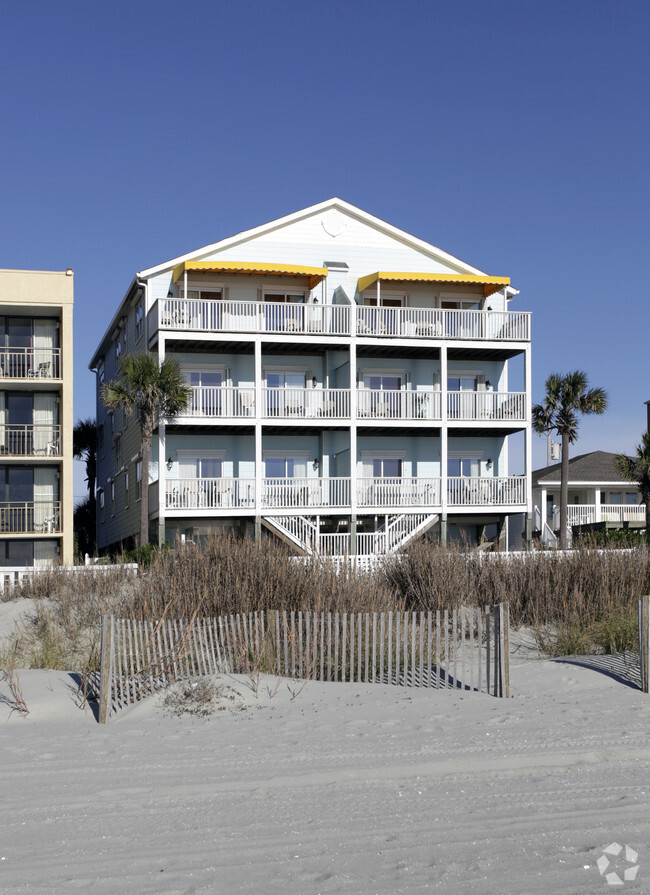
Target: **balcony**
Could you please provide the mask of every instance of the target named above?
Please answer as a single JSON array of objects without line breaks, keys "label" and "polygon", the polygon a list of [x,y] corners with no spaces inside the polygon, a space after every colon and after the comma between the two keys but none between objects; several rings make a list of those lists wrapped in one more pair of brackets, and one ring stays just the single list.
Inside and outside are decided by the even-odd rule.
[{"label": "balcony", "polygon": [[263,406],[262,417],[272,419],[294,419],[298,418],[323,419],[350,419],[350,389],[343,389],[273,388],[263,387],[262,392]]},{"label": "balcony", "polygon": [[447,413],[449,421],[514,421],[522,423],[526,421],[526,394],[522,392],[466,391],[448,391],[447,396]]},{"label": "balcony", "polygon": [[30,501],[28,502],[0,502],[0,530],[1,534],[44,533],[61,533],[61,502],[41,501]]},{"label": "balcony", "polygon": [[167,298],[158,300],[150,312],[149,331],[166,330],[203,333],[260,333],[281,335],[386,337],[414,339],[440,339],[494,341],[530,341],[530,313],[406,307],[394,308],[352,305],[286,304],[256,301],[231,301]]},{"label": "balcony", "polygon": [[[314,477],[310,478],[262,478],[260,509],[302,510],[312,508],[350,508],[351,482],[350,477]],[[170,479],[166,481],[166,509],[171,510],[255,510],[255,479],[217,478],[213,479]],[[388,508],[441,508],[441,479],[437,477],[387,477],[379,478],[363,477],[357,481],[357,507],[382,511]],[[452,507],[475,508],[495,508],[501,506],[526,505],[526,477],[451,478],[447,480],[448,505]]]},{"label": "balcony", "polygon": [[441,394],[439,390],[425,390],[411,391],[359,389],[357,400],[357,414],[359,419],[410,420],[441,420]]},{"label": "balcony", "polygon": [[60,348],[16,348],[9,347],[0,349],[0,377],[8,379],[21,380],[48,380],[59,379],[61,375],[60,366]]},{"label": "balcony", "polygon": [[[593,524],[598,521],[621,526],[625,523],[640,526],[646,525],[646,505],[609,504],[591,505],[581,505],[571,504],[567,507],[568,513],[568,525],[574,526]],[[556,507],[554,518],[554,528],[559,530],[559,507]]]},{"label": "balcony", "polygon": [[526,501],[526,476],[502,477],[451,477],[447,478],[448,500],[448,507],[494,507],[516,505],[524,505]]},{"label": "balcony", "polygon": [[40,424],[24,425],[4,424],[0,423],[0,455],[4,457],[61,457],[61,427],[57,425]]},{"label": "balcony", "polygon": [[182,415],[190,417],[213,418],[246,418],[254,416],[255,410],[255,388],[245,388],[221,386],[196,386],[191,388],[191,398],[188,406]]},{"label": "balcony", "polygon": [[406,507],[420,506],[425,507],[440,507],[440,478],[404,477],[382,477],[380,478],[361,478],[358,482],[358,506],[363,508]]}]

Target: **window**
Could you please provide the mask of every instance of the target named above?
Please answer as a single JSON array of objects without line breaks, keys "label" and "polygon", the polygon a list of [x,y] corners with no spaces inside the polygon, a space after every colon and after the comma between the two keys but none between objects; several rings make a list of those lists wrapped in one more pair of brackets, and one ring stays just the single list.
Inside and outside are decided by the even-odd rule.
[{"label": "window", "polygon": [[402,458],[392,457],[377,457],[372,460],[372,474],[374,478],[385,477],[402,478],[403,462]]},{"label": "window", "polygon": [[265,312],[265,325],[267,330],[273,330],[281,332],[300,331],[304,330],[304,307],[305,297],[304,293],[264,293]]},{"label": "window", "polygon": [[144,331],[143,321],[144,317],[143,303],[141,299],[136,306],[135,315],[135,338],[137,343],[142,336]]},{"label": "window", "polygon": [[115,355],[116,363],[118,362],[122,352],[122,345],[120,335],[119,337],[119,333],[115,343]]},{"label": "window", "polygon": [[224,396],[222,389],[225,382],[225,370],[194,369],[185,371],[185,377],[192,390],[190,401],[191,413],[208,416],[219,416],[228,411],[224,404]]},{"label": "window", "polygon": [[142,496],[142,476],[143,470],[142,461],[141,459],[136,461],[136,500],[140,500]]},{"label": "window", "polygon": [[129,503],[129,473],[127,469],[124,474],[124,508],[128,507]]},{"label": "window", "polygon": [[111,480],[110,485],[110,495],[111,515],[114,516],[115,514],[115,482]]},{"label": "window", "polygon": [[637,492],[626,492],[625,497],[625,503],[629,506],[633,506],[637,504]]},{"label": "window", "polygon": [[117,435],[115,441],[115,461],[116,469],[119,469],[122,459],[122,439],[121,435]]},{"label": "window", "polygon": [[609,505],[620,505],[622,501],[621,499],[622,495],[621,492],[609,492]]},{"label": "window", "polygon": [[98,380],[100,385],[104,384],[105,376],[104,363],[103,359],[99,361],[97,370]]},{"label": "window", "polygon": [[381,296],[378,301],[376,295],[364,295],[363,300],[364,310],[360,322],[362,332],[384,334],[384,333],[395,334],[400,332],[401,317],[398,309],[406,305],[406,296],[402,295],[396,296]]},{"label": "window", "polygon": [[99,517],[100,524],[105,521],[105,494],[104,489],[100,489],[98,493]]},{"label": "window", "polygon": [[264,457],[265,471],[266,478],[307,478],[307,455],[271,456]]},{"label": "window", "polygon": [[305,406],[305,394],[307,374],[303,371],[293,372],[272,372],[266,371],[266,385],[268,390],[266,394],[266,412],[268,417],[279,417],[289,415],[304,416]]},{"label": "window", "polygon": [[103,460],[105,453],[105,429],[104,424],[100,424],[98,428],[98,446],[99,458]]},{"label": "window", "polygon": [[363,386],[368,392],[360,391],[358,398],[360,415],[365,416],[378,416],[386,418],[399,418],[402,414],[402,394],[403,378],[401,374],[395,373],[369,373],[363,375]]},{"label": "window", "polygon": [[478,457],[471,457],[448,457],[447,468],[447,475],[450,477],[464,477],[462,478],[477,477],[480,475],[480,466]]}]

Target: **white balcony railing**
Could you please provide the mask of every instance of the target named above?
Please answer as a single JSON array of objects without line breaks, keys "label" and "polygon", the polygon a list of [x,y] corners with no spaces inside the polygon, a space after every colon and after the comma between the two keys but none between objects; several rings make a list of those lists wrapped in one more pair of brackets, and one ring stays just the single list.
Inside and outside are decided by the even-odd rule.
[{"label": "white balcony railing", "polygon": [[159,299],[159,325],[160,329],[212,332],[239,332],[293,334],[315,334],[344,335],[350,333],[350,307],[341,305],[291,304],[267,302],[223,301],[173,298]]},{"label": "white balcony railing", "polygon": [[451,477],[447,478],[448,500],[448,506],[471,506],[475,507],[486,506],[521,505],[526,504],[526,478],[522,476],[508,477]]},{"label": "white balcony railing", "polygon": [[61,456],[61,430],[59,425],[39,424],[26,425],[4,424],[0,423],[0,456],[41,456],[54,457]]},{"label": "white balcony railing", "polygon": [[390,308],[386,307],[281,303],[258,301],[229,301],[171,298],[159,299],[150,320],[150,331],[157,329],[205,332],[232,332],[342,336],[355,334],[360,336],[441,339],[463,339],[497,341],[530,341],[530,313],[408,307]]},{"label": "white balcony railing", "polygon": [[255,388],[247,388],[220,386],[194,386],[192,390],[190,402],[183,415],[192,417],[215,418],[238,418],[254,416],[255,410]]},{"label": "white balcony railing", "polygon": [[465,391],[448,391],[447,396],[447,412],[449,420],[467,420],[514,421],[523,422],[526,418],[526,394],[522,392]]},{"label": "white balcony railing", "polygon": [[[259,510],[350,507],[350,477],[307,477],[303,478],[263,478]],[[166,508],[172,510],[255,509],[255,479],[218,478],[214,479],[166,479]],[[422,507],[439,509],[441,502],[441,479],[432,477],[378,477],[359,479],[357,483],[358,507],[384,509],[388,507],[399,508]],[[483,507],[525,504],[525,477],[520,477],[448,478],[448,502],[450,506]],[[389,548],[393,541],[393,535],[389,534]],[[395,531],[394,537],[406,534]]]},{"label": "white balcony railing", "polygon": [[4,534],[19,533],[57,533],[61,531],[61,502],[44,501],[10,502],[0,502],[0,532]]},{"label": "white balcony railing", "polygon": [[262,415],[266,418],[291,418],[345,419],[350,417],[350,390],[346,389],[271,388],[263,387],[263,410]]},{"label": "white balcony railing", "polygon": [[262,482],[262,508],[286,508],[331,507],[346,507],[350,505],[350,479],[339,477],[316,477],[312,478],[265,478]]},{"label": "white balcony railing", "polygon": [[61,377],[60,366],[60,348],[22,348],[2,347],[0,351],[0,377],[14,379],[57,379]]},{"label": "white balcony railing", "polygon": [[175,510],[214,509],[232,508],[237,509],[255,509],[255,480],[243,478],[206,478],[204,479],[167,479],[165,483],[166,491],[166,508]]},{"label": "white balcony railing", "polygon": [[[629,523],[644,524],[646,518],[645,505],[609,504],[600,504],[600,521],[608,523],[618,524]],[[593,504],[581,505],[569,504],[567,508],[567,518],[569,526],[594,524],[598,521],[597,507]],[[555,507],[554,526],[559,529],[559,507]]]},{"label": "white balcony railing", "polygon": [[441,394],[439,390],[404,391],[390,390],[359,389],[357,399],[357,413],[359,418],[364,418],[406,420],[439,420],[441,416]]},{"label": "white balcony railing", "polygon": [[361,478],[358,482],[358,506],[363,507],[397,507],[428,506],[432,507],[440,505],[440,478],[408,477],[378,477],[376,478]]},{"label": "white balcony railing", "polygon": [[404,307],[392,308],[386,307],[356,306],[356,335],[373,336],[458,339],[512,341],[528,341],[530,337],[530,312],[506,312],[467,310],[450,310],[430,308]]}]

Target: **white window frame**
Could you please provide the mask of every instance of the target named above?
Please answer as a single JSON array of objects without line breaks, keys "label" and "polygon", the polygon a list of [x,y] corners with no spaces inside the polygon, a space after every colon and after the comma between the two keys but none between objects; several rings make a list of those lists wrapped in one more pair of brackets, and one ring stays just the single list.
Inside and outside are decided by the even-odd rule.
[{"label": "white window frame", "polygon": [[136,500],[136,502],[142,500],[143,472],[143,463],[142,458],[136,458],[135,462]]},{"label": "white window frame", "polygon": [[143,299],[140,299],[135,308],[135,339],[137,344],[144,334],[144,304]]},{"label": "white window frame", "polygon": [[[181,460],[185,463],[189,461],[197,462],[204,459],[209,460],[220,460],[222,464],[222,478],[223,476],[223,466],[226,455],[226,450],[216,450],[210,449],[202,450],[198,449],[188,450],[182,449],[177,451],[177,459],[179,467],[179,479],[181,478],[180,474]],[[187,481],[203,480],[196,475]]]},{"label": "white window frame", "polygon": [[[478,461],[478,477],[482,477],[482,462],[484,458],[484,451],[448,451],[447,460],[456,459],[461,460],[465,459]],[[460,478],[471,478],[472,476],[467,477],[461,474]],[[447,478],[457,478],[454,476],[449,476],[447,473]]]},{"label": "white window frame", "polygon": [[362,469],[363,477],[374,478],[373,469],[374,460],[394,459],[401,460],[402,464],[402,477],[404,477],[404,468],[406,460],[406,451],[402,451],[377,449],[378,450],[363,450],[361,453]]},{"label": "white window frame", "polygon": [[[281,459],[304,460],[305,464],[305,478],[309,478],[309,462],[310,452],[307,450],[264,450],[262,457],[262,461],[264,469],[264,477],[267,478],[266,474],[265,463],[266,459]],[[279,478],[288,478],[285,476]],[[298,479],[303,477],[294,477]]]}]

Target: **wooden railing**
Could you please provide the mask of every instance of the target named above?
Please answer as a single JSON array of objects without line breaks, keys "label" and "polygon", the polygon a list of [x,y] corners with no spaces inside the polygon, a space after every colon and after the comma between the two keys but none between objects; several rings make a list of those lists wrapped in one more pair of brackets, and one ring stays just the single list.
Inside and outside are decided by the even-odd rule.
[{"label": "wooden railing", "polygon": [[371,477],[358,479],[358,506],[363,507],[383,507],[440,506],[440,478],[408,477]]},{"label": "wooden railing", "polygon": [[244,388],[221,386],[194,386],[192,390],[190,402],[187,409],[183,415],[195,417],[217,418],[226,417],[238,418],[254,416],[255,410],[255,390],[251,387]]},{"label": "wooden railing", "polygon": [[343,419],[350,417],[350,389],[324,389],[305,388],[271,388],[263,387],[262,415],[266,418],[291,418]]},{"label": "wooden railing", "polygon": [[0,502],[0,533],[59,533],[61,529],[61,502],[43,501],[10,502]]},{"label": "wooden railing", "polygon": [[[645,523],[646,514],[644,505],[610,504],[600,504],[600,521],[608,523],[622,524],[628,522],[643,524]],[[567,520],[569,525],[585,525],[597,523],[597,507],[593,504],[583,505],[569,504],[567,508]],[[559,507],[557,513],[559,520]]]},{"label": "wooden railing", "polygon": [[350,505],[350,478],[312,477],[314,478],[264,478],[262,482],[262,508],[300,508],[325,506],[330,507],[342,507]]},{"label": "wooden railing", "polygon": [[485,506],[522,505],[526,503],[526,478],[522,476],[508,477],[451,477],[447,478],[448,500],[448,506]]},{"label": "wooden railing", "polygon": [[[300,509],[324,507],[350,507],[350,477],[314,477],[297,478],[263,478],[259,509]],[[255,509],[255,480],[251,478],[207,478],[203,479],[167,479],[165,483],[166,493],[166,507],[171,510],[240,508]],[[437,477],[368,477],[357,480],[358,507],[394,508],[422,507],[440,508],[441,503],[441,479]],[[512,505],[523,505],[526,501],[526,477],[486,477],[448,478],[448,505],[478,507]]]},{"label": "wooden railing", "polygon": [[251,509],[255,508],[255,480],[244,478],[207,478],[203,479],[167,479],[165,483],[166,491],[166,509],[207,509],[238,508]]},{"label": "wooden railing", "polygon": [[7,456],[39,456],[56,457],[61,456],[61,427],[57,425],[42,424],[20,425],[0,423],[0,455]]},{"label": "wooden railing", "polygon": [[344,335],[350,332],[350,306],[244,301],[223,301],[171,298],[159,299],[158,325],[163,330],[187,330],[209,332],[258,332],[288,334],[311,334]]},{"label": "wooden railing", "polygon": [[57,379],[61,377],[60,366],[60,348],[45,348],[25,347],[21,348],[3,347],[0,351],[0,377],[15,379]]},{"label": "wooden railing", "polygon": [[463,339],[497,341],[530,341],[530,313],[408,307],[393,308],[383,307],[269,302],[263,301],[228,301],[179,298],[158,299],[156,312],[149,315],[150,332],[156,329],[209,332],[238,332],[317,335],[347,335],[435,339]]},{"label": "wooden railing", "polygon": [[413,307],[403,308],[356,306],[356,335],[366,336],[432,338],[511,341],[530,341],[530,313],[469,310],[449,310]]},{"label": "wooden railing", "polygon": [[390,390],[359,389],[357,396],[357,413],[359,418],[388,419],[417,420],[439,420],[441,416],[441,394],[439,390],[410,390],[406,391]]},{"label": "wooden railing", "polygon": [[447,414],[449,420],[471,420],[475,421],[486,420],[494,421],[504,420],[508,421],[512,420],[522,422],[526,420],[526,394],[522,392],[466,391],[447,391]]}]

